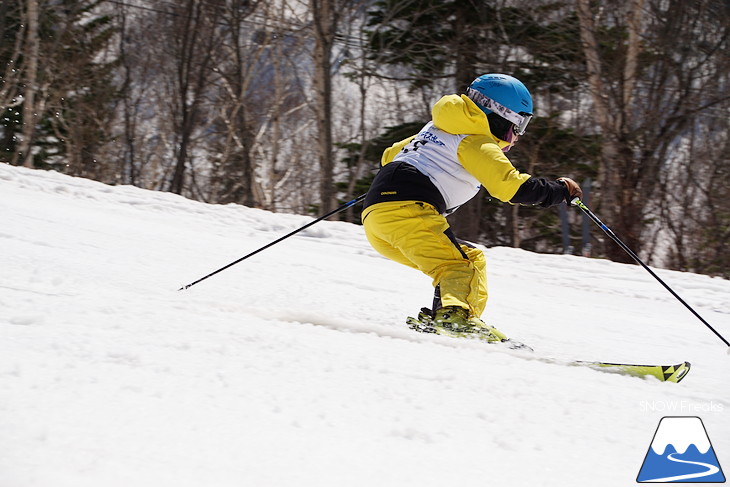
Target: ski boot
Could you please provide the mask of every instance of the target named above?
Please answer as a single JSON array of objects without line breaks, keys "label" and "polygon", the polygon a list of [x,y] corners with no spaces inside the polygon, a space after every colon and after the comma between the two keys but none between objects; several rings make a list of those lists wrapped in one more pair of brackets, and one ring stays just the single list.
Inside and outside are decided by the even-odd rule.
[{"label": "ski boot", "polygon": [[447,332],[446,334],[457,336],[475,335],[479,338],[488,342],[502,342],[508,340],[507,336],[495,328],[483,322],[482,320],[475,316],[469,317],[469,311],[464,308],[453,306],[439,308],[434,314],[433,323],[435,327],[440,327]]},{"label": "ski boot", "polygon": [[477,317],[469,317],[466,309],[458,307],[450,307],[440,308],[435,312],[425,307],[418,313],[418,318],[408,317],[406,322],[410,328],[418,332],[439,334],[456,338],[474,338],[494,344],[501,344],[509,349],[517,350],[534,351],[531,347],[511,339],[495,328],[485,323]]}]

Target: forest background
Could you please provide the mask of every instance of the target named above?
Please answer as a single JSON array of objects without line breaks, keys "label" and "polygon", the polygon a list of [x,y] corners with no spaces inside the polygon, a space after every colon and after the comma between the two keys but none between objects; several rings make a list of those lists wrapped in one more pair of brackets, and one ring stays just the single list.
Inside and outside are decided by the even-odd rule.
[{"label": "forest background", "polygon": [[[518,169],[541,177],[571,176],[590,189],[589,204],[624,242],[652,265],[730,278],[730,253],[723,251],[730,237],[730,3],[726,0],[509,0],[487,1],[465,0],[2,0],[0,7],[0,162],[56,171],[103,182],[176,193],[192,199],[221,204],[233,203],[282,212],[321,214],[366,191],[385,147],[418,131],[430,118],[430,106],[443,94],[461,93],[476,76],[490,72],[508,73],[522,80],[532,92],[536,109],[529,131],[508,155]],[[566,214],[574,251],[627,263],[630,257],[597,230],[585,241],[578,211],[548,211],[499,203],[483,191],[451,219],[459,236],[488,246],[504,245],[542,252],[562,252],[560,213]],[[357,223],[357,209],[340,216]]]}]

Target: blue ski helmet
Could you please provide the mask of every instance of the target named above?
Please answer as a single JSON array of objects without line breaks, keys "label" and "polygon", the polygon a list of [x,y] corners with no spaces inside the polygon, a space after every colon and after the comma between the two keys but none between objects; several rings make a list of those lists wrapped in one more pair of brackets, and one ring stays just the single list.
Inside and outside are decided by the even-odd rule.
[{"label": "blue ski helmet", "polygon": [[511,76],[503,74],[485,74],[475,79],[467,90],[467,96],[474,101],[485,114],[495,113],[501,117],[513,123],[515,134],[523,135],[532,116],[533,109],[532,98],[529,92],[522,82]]}]

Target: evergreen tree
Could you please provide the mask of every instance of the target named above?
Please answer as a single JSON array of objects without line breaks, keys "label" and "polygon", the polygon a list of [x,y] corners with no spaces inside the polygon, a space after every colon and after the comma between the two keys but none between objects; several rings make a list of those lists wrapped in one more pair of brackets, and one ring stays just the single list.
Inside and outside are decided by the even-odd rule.
[{"label": "evergreen tree", "polygon": [[[100,149],[110,138],[110,122],[113,116],[113,104],[119,95],[113,83],[114,60],[106,60],[107,50],[115,30],[109,16],[96,14],[96,9],[102,1],[65,0],[51,3],[40,3],[38,34],[39,39],[38,68],[36,79],[37,88],[33,105],[35,127],[32,144],[32,166],[37,167],[52,167],[70,174],[101,179],[105,178],[104,169],[98,162]],[[23,119],[20,106],[9,108],[2,120],[2,151],[7,155],[18,150],[16,141],[24,124],[31,123]],[[26,61],[18,69],[28,69]],[[17,32],[4,35],[23,35]],[[30,102],[26,98],[20,105]],[[7,52],[3,50],[1,54],[7,56]]]},{"label": "evergreen tree", "polygon": [[50,10],[45,18],[46,26],[53,33],[48,37],[63,47],[52,51],[51,61],[53,81],[48,102],[48,117],[45,122],[56,138],[48,137],[44,142],[44,147],[63,157],[68,174],[106,181],[114,181],[113,165],[104,161],[100,150],[112,137],[110,123],[114,116],[115,104],[120,95],[114,76],[118,62],[116,57],[109,58],[109,46],[117,30],[110,15],[97,15],[96,10],[103,0],[86,1],[66,0]]},{"label": "evergreen tree", "polygon": [[25,26],[21,18],[21,7],[20,2],[12,0],[0,3],[0,162],[11,162],[17,149],[17,140],[16,135],[22,131],[22,82],[23,50],[25,38]]}]

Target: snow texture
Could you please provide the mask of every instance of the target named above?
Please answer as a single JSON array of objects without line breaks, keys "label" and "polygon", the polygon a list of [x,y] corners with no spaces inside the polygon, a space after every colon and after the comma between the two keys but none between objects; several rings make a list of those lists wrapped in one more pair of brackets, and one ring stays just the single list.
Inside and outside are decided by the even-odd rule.
[{"label": "snow texture", "polygon": [[[730,465],[730,361],[722,343],[640,267],[572,256],[535,254],[510,248],[486,248],[491,296],[484,319],[535,348],[537,357],[641,363],[693,362],[693,370],[681,385],[623,376],[532,359],[480,343],[412,332],[403,320],[431,301],[430,279],[415,271],[383,259],[371,249],[358,225],[325,221],[183,292],[177,289],[312,220],[303,216],[276,214],[234,205],[209,205],[172,195],[122,186],[114,187],[54,173],[0,166],[0,487],[435,486],[607,486],[632,485],[662,416],[701,416],[721,465]],[[658,274],[725,336],[730,336],[730,281],[659,269]]]}]

